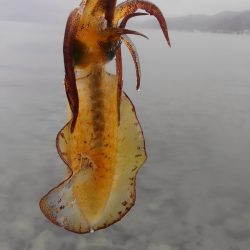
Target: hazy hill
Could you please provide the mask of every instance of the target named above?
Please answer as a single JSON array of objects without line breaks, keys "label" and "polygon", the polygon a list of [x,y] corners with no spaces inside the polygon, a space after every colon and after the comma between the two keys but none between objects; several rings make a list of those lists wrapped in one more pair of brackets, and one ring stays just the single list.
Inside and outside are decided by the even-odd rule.
[{"label": "hazy hill", "polygon": [[[193,15],[178,17],[171,18],[167,18],[169,29],[179,30],[194,31],[212,32],[235,33],[250,33],[250,10],[248,11],[240,12],[236,12],[228,11],[222,12],[215,15]],[[143,27],[154,28],[159,27],[155,20],[151,20],[143,22]]]}]

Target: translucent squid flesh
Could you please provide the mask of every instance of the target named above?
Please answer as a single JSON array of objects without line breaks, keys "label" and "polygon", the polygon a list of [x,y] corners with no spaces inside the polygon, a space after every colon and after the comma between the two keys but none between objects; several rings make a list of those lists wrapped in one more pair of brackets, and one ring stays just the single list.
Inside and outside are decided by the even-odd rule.
[{"label": "translucent squid flesh", "polygon": [[[128,0],[116,7],[116,0],[87,0],[80,3],[79,7],[73,10],[69,16],[66,26],[64,42],[65,88],[68,101],[68,121],[57,136],[56,143],[58,152],[61,158],[67,166],[67,173],[63,181],[44,196],[40,202],[40,207],[45,216],[53,223],[75,233],[88,233],[104,228],[120,220],[131,208],[135,202],[135,185],[137,172],[147,158],[143,133],[137,118],[134,106],[128,97],[122,90],[122,59],[120,46],[122,42],[128,47],[136,66],[137,84],[137,90],[140,85],[140,69],[139,60],[133,44],[127,35],[131,34],[145,36],[140,33],[126,28],[127,21],[132,17],[149,14],[155,16],[158,20],[168,43],[170,46],[166,22],[160,10],[152,3],[140,0]],[[105,65],[116,56],[117,75],[111,74],[105,71]],[[139,9],[143,10],[147,13],[136,13]]]}]

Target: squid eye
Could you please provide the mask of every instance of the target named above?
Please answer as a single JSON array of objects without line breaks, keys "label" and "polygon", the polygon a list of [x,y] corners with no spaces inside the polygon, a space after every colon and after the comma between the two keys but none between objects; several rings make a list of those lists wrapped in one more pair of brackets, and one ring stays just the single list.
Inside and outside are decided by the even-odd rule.
[{"label": "squid eye", "polygon": [[88,50],[86,45],[84,43],[77,41],[74,42],[73,51],[73,58],[75,65],[77,65],[81,64],[84,58],[87,54],[87,50]]},{"label": "squid eye", "polygon": [[107,60],[109,61],[113,59],[116,53],[116,49],[117,50],[121,43],[120,41],[109,41],[107,42],[99,42],[99,45],[102,50],[106,56]]}]

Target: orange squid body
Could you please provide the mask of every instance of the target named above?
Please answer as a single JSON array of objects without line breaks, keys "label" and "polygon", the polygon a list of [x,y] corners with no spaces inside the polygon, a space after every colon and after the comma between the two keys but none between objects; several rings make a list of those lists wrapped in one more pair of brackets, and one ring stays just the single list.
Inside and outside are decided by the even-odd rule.
[{"label": "orange squid body", "polygon": [[120,121],[118,124],[118,107],[117,103],[118,93],[118,81],[117,77],[106,72],[102,68],[92,71],[91,74],[76,81],[79,95],[79,114],[74,132],[70,134],[70,122],[59,132],[57,139],[58,150],[61,157],[70,168],[72,172],[63,183],[48,193],[41,201],[40,206],[45,215],[54,223],[74,232],[83,233],[104,228],[120,219],[133,205],[135,201],[135,177],[139,168],[146,160],[146,156],[143,135],[135,113],[133,105],[125,94],[122,95],[120,108]]},{"label": "orange squid body", "polygon": [[[81,3],[79,7],[72,11],[68,19],[65,32],[64,45],[65,79],[65,87],[68,100],[68,122],[57,135],[57,149],[61,158],[68,167],[65,179],[41,199],[40,207],[45,216],[53,223],[70,231],[78,233],[86,233],[107,227],[119,220],[128,212],[135,202],[135,190],[136,174],[147,158],[145,148],[145,144],[142,130],[137,118],[133,104],[122,90],[122,65],[120,44],[123,40],[133,57],[136,68],[137,80],[137,89],[140,85],[140,70],[138,56],[132,42],[125,34],[143,35],[138,32],[125,29],[126,23],[130,17],[145,15],[145,13],[134,13],[140,8],[157,18],[169,43],[166,23],[162,14],[156,6],[146,1],[134,0],[127,1],[117,6],[115,0],[88,0]],[[112,60],[116,54],[117,75],[113,75],[105,71],[105,64]],[[119,19],[123,19],[122,23],[118,26]]]}]

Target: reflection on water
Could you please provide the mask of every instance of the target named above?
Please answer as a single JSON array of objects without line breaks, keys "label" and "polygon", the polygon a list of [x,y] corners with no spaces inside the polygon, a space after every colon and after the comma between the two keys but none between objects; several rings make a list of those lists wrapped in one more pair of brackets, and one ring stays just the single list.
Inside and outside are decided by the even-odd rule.
[{"label": "reflection on water", "polygon": [[0,129],[0,250],[20,249],[31,250],[60,249],[122,250],[126,249],[169,250],[209,250],[214,249],[239,250],[249,250],[250,240],[250,166],[250,78],[249,71],[250,65],[249,36],[171,32],[173,48],[168,49],[160,31],[144,30],[151,38],[150,42],[139,38],[135,39],[142,62],[142,91],[138,93],[135,89],[135,74],[132,61],[126,53],[125,60],[125,88],[135,103],[145,134],[149,159],[138,175],[136,205],[122,221],[109,228],[90,235],[74,235],[54,226],[45,219],[39,210],[38,203],[40,197],[63,178],[64,165],[57,155],[55,147],[55,135],[65,122],[65,97],[63,85],[62,42],[63,28],[45,25],[1,22],[0,26],[1,30],[0,51],[1,56],[0,67],[1,74],[0,109],[1,124]]}]

